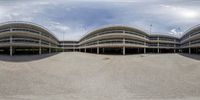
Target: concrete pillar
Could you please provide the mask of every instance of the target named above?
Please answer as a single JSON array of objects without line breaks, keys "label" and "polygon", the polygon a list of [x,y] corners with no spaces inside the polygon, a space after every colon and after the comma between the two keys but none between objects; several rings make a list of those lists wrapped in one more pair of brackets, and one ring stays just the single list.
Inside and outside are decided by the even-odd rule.
[{"label": "concrete pillar", "polygon": [[105,51],[103,47],[102,49],[103,55]]},{"label": "concrete pillar", "polygon": [[176,53],[176,49],[174,49],[174,53]]},{"label": "concrete pillar", "polygon": [[[125,46],[123,46],[123,54],[124,56],[126,51],[124,50],[126,50]],[[125,44],[125,38],[123,38],[123,45],[126,45]],[[125,34],[125,31],[124,32]]]},{"label": "concrete pillar", "polygon": [[97,47],[97,54],[99,54],[99,47]]},{"label": "concrete pillar", "polygon": [[49,53],[51,53],[51,43],[49,43]]},{"label": "concrete pillar", "polygon": [[158,53],[160,53],[160,49],[158,47],[157,52]]},{"label": "concrete pillar", "polygon": [[51,53],[51,48],[49,48],[49,53]]},{"label": "concrete pillar", "polygon": [[87,50],[86,52],[87,49],[85,47],[84,51],[86,54]]},{"label": "concrete pillar", "polygon": [[14,47],[10,46],[10,56],[13,56],[13,48]]},{"label": "concrete pillar", "polygon": [[39,48],[39,55],[43,54],[42,53],[42,50],[40,46]]},{"label": "concrete pillar", "polygon": [[191,48],[189,48],[189,54],[191,54]]},{"label": "concrete pillar", "polygon": [[[11,44],[10,49],[10,56],[14,55],[13,54],[13,50],[12,43],[13,40],[11,35],[10,38],[10,46]],[[11,30],[12,32],[12,29]]]},{"label": "concrete pillar", "polygon": [[[146,48],[144,48],[144,54],[146,54]],[[147,44],[148,43],[144,42],[144,45],[147,46]],[[146,36],[145,37],[146,39]]]},{"label": "concrete pillar", "polygon": [[[191,47],[190,49],[191,42],[189,40],[189,54],[191,54]],[[189,36],[190,38],[190,35]]]},{"label": "concrete pillar", "polygon": [[125,45],[123,48],[123,54],[124,56],[126,51],[125,50]]},{"label": "concrete pillar", "polygon": [[63,49],[62,47],[63,51],[62,49],[63,53],[65,50],[63,45]]},{"label": "concrete pillar", "polygon": [[73,44],[72,52],[75,52],[75,49]]},{"label": "concrete pillar", "polygon": [[12,43],[13,39],[11,35],[10,38],[10,43]]},{"label": "concrete pillar", "polygon": [[[43,54],[42,53],[41,46],[41,39],[39,39],[39,55]],[[40,34],[41,36],[41,33]]]}]

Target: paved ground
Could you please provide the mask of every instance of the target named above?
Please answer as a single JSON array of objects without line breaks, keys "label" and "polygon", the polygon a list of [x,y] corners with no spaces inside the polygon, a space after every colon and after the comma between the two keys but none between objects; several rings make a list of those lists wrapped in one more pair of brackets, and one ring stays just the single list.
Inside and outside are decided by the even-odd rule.
[{"label": "paved ground", "polygon": [[118,56],[108,55],[100,55],[80,53],[62,53],[54,55],[32,56],[24,56],[14,57],[0,56],[0,100],[169,100],[200,100],[200,56],[194,55],[190,56],[186,55],[172,54],[155,54]]}]

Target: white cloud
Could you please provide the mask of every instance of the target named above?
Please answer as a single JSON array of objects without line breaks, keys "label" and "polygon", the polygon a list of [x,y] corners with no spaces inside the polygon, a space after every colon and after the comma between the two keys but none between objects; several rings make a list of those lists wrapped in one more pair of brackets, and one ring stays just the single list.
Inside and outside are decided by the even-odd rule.
[{"label": "white cloud", "polygon": [[198,18],[199,14],[198,11],[197,11],[193,9],[186,8],[182,7],[169,5],[165,5],[161,4],[160,6],[165,8],[164,11],[165,9],[165,13],[171,14],[175,17],[178,17],[184,19],[193,19]]},{"label": "white cloud", "polygon": [[54,33],[56,33],[56,37],[57,36],[59,40],[64,40],[62,39],[67,40],[79,40],[81,36],[85,33],[86,33],[86,30],[84,28],[80,27],[73,27],[73,29],[70,27],[64,24],[57,22],[53,21],[49,21],[51,22],[48,22],[47,26],[51,32],[52,31]]},{"label": "white cloud", "polygon": [[180,37],[181,35],[182,37],[183,32],[181,32],[180,28],[174,28],[170,30],[169,34]]},{"label": "white cloud", "polygon": [[58,30],[65,32],[65,31],[69,31],[70,29],[68,26],[60,24],[56,25],[53,26],[53,27]]}]

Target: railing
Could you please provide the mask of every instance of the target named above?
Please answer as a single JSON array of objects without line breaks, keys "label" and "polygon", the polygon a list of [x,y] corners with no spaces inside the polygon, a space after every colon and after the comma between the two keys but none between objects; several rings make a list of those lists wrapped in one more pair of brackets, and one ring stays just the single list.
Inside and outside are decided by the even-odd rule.
[{"label": "railing", "polygon": [[[103,35],[107,34],[116,33],[122,33],[123,35],[123,33],[126,34],[137,35],[135,36],[144,37],[142,38],[147,37],[141,33],[133,32],[135,31],[131,32],[133,31],[119,30],[113,30],[109,31],[106,31],[92,34],[82,39],[84,40],[81,41],[86,40],[90,38],[93,38],[94,37]],[[124,33],[124,32],[125,32],[126,33]]]},{"label": "railing", "polygon": [[[40,33],[40,32],[32,29],[22,28],[12,28],[12,32],[13,31],[25,32],[36,33],[38,36]],[[55,40],[53,37],[48,35],[49,34],[43,33],[41,31],[41,35]],[[3,29],[5,30],[0,30],[0,33],[7,32],[11,32],[10,29]]]},{"label": "railing", "polygon": [[12,42],[15,43],[27,43],[38,44],[39,42],[39,40],[34,39],[20,38],[13,38]]},{"label": "railing", "polygon": [[0,30],[0,33],[7,32],[11,31],[9,30],[11,29],[2,29],[4,30]]},{"label": "railing", "polygon": [[140,33],[129,31],[125,31],[126,34],[131,34],[136,35],[142,37],[146,37],[146,36]]},{"label": "railing", "polygon": [[196,32],[194,32],[190,34],[190,36],[194,36],[195,35],[200,34],[200,31]]},{"label": "railing", "polygon": [[1,41],[0,39],[0,43],[9,43],[10,41],[10,39],[2,39]]}]

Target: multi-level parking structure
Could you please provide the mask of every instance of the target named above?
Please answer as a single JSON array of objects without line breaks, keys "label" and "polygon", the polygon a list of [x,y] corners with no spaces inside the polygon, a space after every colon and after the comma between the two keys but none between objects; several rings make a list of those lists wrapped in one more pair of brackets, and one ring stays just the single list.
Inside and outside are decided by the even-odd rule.
[{"label": "multi-level parking structure", "polygon": [[180,42],[179,38],[173,37],[173,36],[154,34],[155,35],[151,35],[144,31],[140,30],[136,28],[124,26],[108,26],[110,27],[101,28],[89,33],[82,38],[80,39],[78,49],[83,52],[96,52],[97,54],[102,53],[110,53],[121,54],[126,55],[124,54],[143,53],[168,53],[177,52],[179,51],[178,47],[180,46]]},{"label": "multi-level parking structure", "polygon": [[80,42],[76,41],[60,41],[59,43],[59,47],[61,47],[62,51],[65,52],[73,52],[79,50],[77,49],[78,47],[78,43]]},{"label": "multi-level parking structure", "polygon": [[59,43],[58,39],[50,32],[45,28],[39,25],[33,23],[27,22],[5,22],[7,23],[2,23],[0,26],[0,53],[3,54],[10,54],[11,56],[14,54],[38,54],[54,52],[60,50]]},{"label": "multi-level parking structure", "polygon": [[107,54],[105,53],[114,54],[121,54],[126,55],[124,54],[145,53],[174,53],[178,52],[189,53],[200,53],[199,46],[200,48],[200,26],[196,26],[191,28],[192,29],[187,30],[181,38],[176,37],[167,35],[155,34],[149,34],[145,31],[141,29],[136,28],[127,26],[110,26],[94,30],[83,36],[80,40],[76,41],[61,41],[56,38],[53,34],[45,28],[39,25],[33,23],[27,22],[21,22],[18,21],[14,22],[8,22],[0,24],[0,54],[11,54],[9,55],[17,54],[39,54],[63,51],[73,51],[88,52],[100,54]]},{"label": "multi-level parking structure", "polygon": [[181,52],[186,53],[190,53],[188,54],[195,53],[200,53],[200,25],[197,25],[193,27],[186,31],[183,36],[182,36],[180,40],[182,41],[180,42],[181,44],[180,48]]}]

